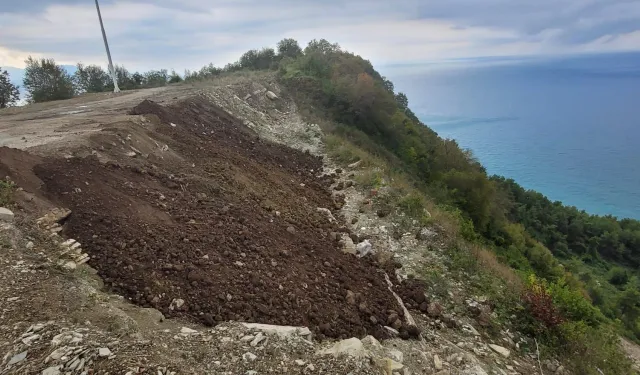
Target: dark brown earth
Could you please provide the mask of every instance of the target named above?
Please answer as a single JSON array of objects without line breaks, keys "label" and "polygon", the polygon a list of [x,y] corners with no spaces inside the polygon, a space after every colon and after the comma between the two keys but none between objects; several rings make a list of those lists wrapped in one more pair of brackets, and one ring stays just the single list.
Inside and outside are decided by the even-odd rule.
[{"label": "dark brown earth", "polygon": [[[70,208],[73,213],[65,224],[64,235],[79,240],[91,257],[90,263],[111,288],[137,304],[157,308],[167,316],[188,317],[210,326],[226,319],[276,324],[308,326],[320,336],[343,337],[371,335],[385,338],[384,325],[393,325],[393,319],[402,319],[402,311],[387,288],[383,275],[371,258],[360,259],[340,251],[336,233],[348,229],[330,223],[318,207],[334,208],[328,187],[331,181],[318,177],[322,159],[261,140],[238,120],[205,100],[194,98],[166,108],[145,100],[131,114],[143,114],[155,124],[160,135],[179,158],[137,157],[128,162],[101,163],[96,156],[45,161],[32,169],[43,182],[43,194],[56,204]],[[170,307],[173,299],[182,299],[186,302],[179,308]]]}]

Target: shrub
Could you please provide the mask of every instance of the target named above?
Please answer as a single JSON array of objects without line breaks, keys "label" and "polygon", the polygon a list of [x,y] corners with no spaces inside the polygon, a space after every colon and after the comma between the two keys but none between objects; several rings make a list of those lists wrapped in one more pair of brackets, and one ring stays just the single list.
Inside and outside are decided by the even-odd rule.
[{"label": "shrub", "polygon": [[559,310],[554,303],[553,297],[544,282],[539,280],[532,274],[528,280],[528,285],[523,294],[522,299],[530,315],[542,326],[535,326],[533,330],[540,335],[540,328],[553,328],[559,325],[565,321]]},{"label": "shrub", "polygon": [[12,203],[13,202],[13,198],[14,186],[12,182],[0,180],[0,206],[6,206]]}]

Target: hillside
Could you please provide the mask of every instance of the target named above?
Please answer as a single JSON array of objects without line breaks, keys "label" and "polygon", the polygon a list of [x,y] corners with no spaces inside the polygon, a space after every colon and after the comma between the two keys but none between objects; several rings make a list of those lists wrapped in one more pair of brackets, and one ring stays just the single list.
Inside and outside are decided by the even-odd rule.
[{"label": "hillside", "polygon": [[[16,373],[86,369],[140,373],[259,373],[277,370],[287,373],[428,374],[634,373],[619,344],[618,333],[632,334],[637,317],[632,292],[635,281],[623,267],[635,260],[635,222],[593,217],[521,189],[515,182],[489,176],[472,155],[422,124],[409,108],[407,98],[365,60],[323,40],[311,42],[303,51],[293,40],[283,40],[275,50],[250,51],[225,68],[206,67],[185,77],[187,82],[153,89],[83,95],[66,101],[43,103],[0,111],[0,147],[0,174],[8,179],[0,185],[0,204],[15,211],[14,223],[2,224],[2,274],[16,283],[2,283],[0,297],[10,302],[0,329],[11,340],[1,343],[6,371]],[[623,298],[604,314],[590,303],[591,287],[583,275],[570,273],[572,265],[587,272],[615,261],[621,265],[610,280]],[[617,258],[603,244],[611,231],[618,231]],[[52,353],[64,332],[70,335],[60,355]],[[589,244],[578,259],[577,243]],[[281,326],[245,325],[238,321]]]}]

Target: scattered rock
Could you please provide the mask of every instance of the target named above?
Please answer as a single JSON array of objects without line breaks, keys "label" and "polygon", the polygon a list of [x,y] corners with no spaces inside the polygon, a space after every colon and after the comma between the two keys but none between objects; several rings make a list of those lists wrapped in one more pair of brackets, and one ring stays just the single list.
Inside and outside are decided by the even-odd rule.
[{"label": "scattered rock", "polygon": [[268,99],[273,100],[277,100],[278,98],[276,94],[271,91],[267,91],[265,94]]},{"label": "scattered rock", "polygon": [[465,370],[460,374],[463,375],[488,375],[487,372],[479,365],[477,364]]},{"label": "scattered rock", "polygon": [[433,357],[434,365],[436,370],[442,370],[443,366],[442,360],[441,360],[437,354],[436,353]]},{"label": "scattered rock", "polygon": [[178,299],[173,299],[169,307],[170,310],[175,310],[179,309],[183,306],[185,302],[183,299],[177,298]]},{"label": "scattered rock", "polygon": [[317,211],[320,212],[324,213],[327,217],[330,223],[336,222],[336,220],[335,218],[329,209],[320,207],[319,208],[318,206]]},{"label": "scattered rock", "polygon": [[256,346],[265,339],[265,337],[260,331],[250,343],[250,346],[254,347]]},{"label": "scattered rock", "polygon": [[357,244],[356,248],[356,252],[359,257],[363,257],[369,254],[372,254],[373,252],[372,244],[367,240],[365,240]]},{"label": "scattered rock", "polygon": [[348,165],[348,168],[357,168],[362,162],[362,160],[359,160],[355,162]]},{"label": "scattered rock", "polygon": [[501,346],[493,344],[489,344],[489,346],[492,350],[506,358],[508,358],[510,355],[510,351],[507,349]]},{"label": "scattered rock", "polygon": [[311,331],[306,327],[285,326],[273,325],[257,323],[243,323],[243,326],[250,329],[260,331],[266,334],[274,334],[279,336],[283,338],[290,337],[296,335],[303,336],[307,336],[311,335]]},{"label": "scattered rock", "polygon": [[20,353],[15,355],[11,358],[7,364],[9,366],[16,364],[22,361],[26,358],[28,351],[24,351]]},{"label": "scattered rock", "polygon": [[443,307],[437,302],[431,302],[428,307],[427,312],[429,316],[433,318],[437,318],[441,316],[443,312]]},{"label": "scattered rock", "polygon": [[298,360],[295,360],[295,363],[299,366],[303,366],[307,363],[306,362],[300,359],[296,359]]},{"label": "scattered rock", "polygon": [[295,234],[296,232],[295,228],[292,226],[288,226],[287,228],[287,232],[289,232],[291,234]]},{"label": "scattered rock", "polygon": [[112,353],[109,348],[104,347],[98,349],[98,355],[101,357],[108,357],[112,355]]},{"label": "scattered rock", "polygon": [[353,241],[347,234],[343,234],[342,238],[341,238],[340,242],[342,246],[342,251],[345,253],[353,254],[357,254],[357,250],[356,246]]},{"label": "scattered rock", "polygon": [[351,338],[337,342],[332,346],[328,348],[318,351],[318,355],[333,355],[334,357],[338,357],[342,355],[345,355],[358,358],[364,357],[368,354],[364,347],[362,341],[357,338]]},{"label": "scattered rock", "polygon": [[356,295],[352,291],[348,290],[346,294],[346,299],[347,303],[351,305],[355,305],[356,303]]},{"label": "scattered rock", "polygon": [[29,250],[33,248],[34,247],[34,243],[31,241],[29,241],[25,246],[25,248]]},{"label": "scattered rock", "polygon": [[438,234],[435,232],[428,228],[421,228],[419,232],[416,235],[416,239],[421,240],[426,240],[434,237]]},{"label": "scattered rock", "polygon": [[12,223],[14,220],[14,213],[10,210],[6,208],[2,207],[0,207],[0,222],[4,221],[5,222]]},{"label": "scattered rock", "polygon": [[59,375],[61,374],[60,369],[63,366],[53,366],[55,367],[51,367],[44,369],[41,373],[41,375]]},{"label": "scattered rock", "polygon": [[250,352],[245,352],[242,357],[244,361],[253,361],[257,359],[257,356],[254,354]]},{"label": "scattered rock", "polygon": [[187,327],[181,327],[180,333],[183,334],[187,335],[196,334],[198,333],[198,331]]}]

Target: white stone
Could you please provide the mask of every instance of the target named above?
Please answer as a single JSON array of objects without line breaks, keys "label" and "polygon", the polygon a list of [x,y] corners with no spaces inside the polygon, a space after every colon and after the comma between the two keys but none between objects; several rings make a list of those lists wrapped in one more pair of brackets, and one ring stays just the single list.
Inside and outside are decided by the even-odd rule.
[{"label": "white stone", "polygon": [[46,369],[41,372],[41,375],[57,375],[61,374],[60,370],[61,366],[56,366],[54,367],[50,367]]},{"label": "white stone", "polygon": [[257,359],[257,356],[254,354],[250,352],[247,352],[243,354],[242,358],[246,361],[253,361]]},{"label": "white stone", "polygon": [[395,349],[391,349],[389,352],[389,356],[394,360],[401,363],[403,362],[403,353],[399,350]]},{"label": "white stone", "polygon": [[267,95],[265,96],[271,100],[275,100],[278,99],[278,98],[275,93],[274,93],[271,91],[267,91],[265,95]]},{"label": "white stone", "polygon": [[244,327],[249,329],[256,330],[260,331],[266,334],[275,334],[281,337],[289,337],[294,335],[307,336],[311,334],[311,331],[306,327],[284,326],[264,324],[258,323],[242,323]]},{"label": "white stone", "polygon": [[263,332],[259,332],[254,339],[250,342],[250,346],[254,347],[258,345],[261,341],[263,341],[265,337],[262,333]]},{"label": "white stone", "polygon": [[0,207],[0,222],[4,221],[9,223],[13,222],[14,218],[14,213],[10,210],[6,208],[2,207]]},{"label": "white stone", "polygon": [[359,161],[352,163],[348,165],[348,168],[355,168],[359,166],[362,162],[362,160],[359,160]]},{"label": "white stone", "polygon": [[510,355],[510,351],[507,349],[501,346],[493,344],[489,344],[489,346],[492,350],[506,358],[508,358]]},{"label": "white stone", "polygon": [[373,251],[372,244],[368,241],[370,240],[364,240],[364,241],[358,244],[357,243],[356,250],[359,257],[363,257],[374,252]]},{"label": "white stone", "polygon": [[98,351],[98,355],[101,357],[107,357],[111,356],[112,352],[108,348],[104,347],[106,348],[99,348]]},{"label": "white stone", "polygon": [[370,335],[364,337],[361,341],[367,348],[380,349],[382,348],[382,346],[378,340],[374,337]]},{"label": "white stone", "polygon": [[20,353],[15,355],[9,360],[8,365],[10,366],[14,364],[18,363],[22,361],[26,358],[28,352],[26,351]]},{"label": "white stone", "polygon": [[318,351],[318,355],[333,355],[334,357],[338,357],[342,355],[346,355],[358,358],[365,357],[369,354],[365,349],[363,343],[357,338],[351,338],[340,341],[336,343],[332,346],[328,348]]},{"label": "white stone", "polygon": [[28,241],[30,242],[27,242],[26,247],[25,245],[26,249],[32,249],[34,247],[34,243],[32,241]]},{"label": "white stone", "polygon": [[488,375],[486,371],[479,365],[476,364],[476,365],[463,371],[461,374],[462,375]]},{"label": "white stone", "polygon": [[441,360],[437,354],[433,356],[434,365],[436,370],[442,370],[443,366],[442,360]]},{"label": "white stone", "polygon": [[296,362],[295,363],[299,366],[304,366],[306,362],[304,360],[298,359],[294,361]]},{"label": "white stone", "polygon": [[187,327],[182,327],[180,331],[181,334],[196,334],[199,332],[195,330]]}]

